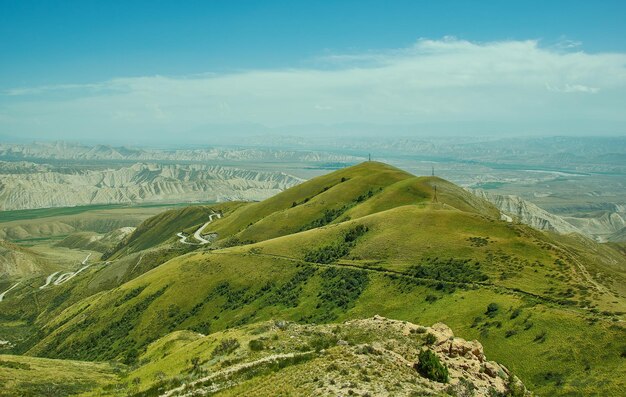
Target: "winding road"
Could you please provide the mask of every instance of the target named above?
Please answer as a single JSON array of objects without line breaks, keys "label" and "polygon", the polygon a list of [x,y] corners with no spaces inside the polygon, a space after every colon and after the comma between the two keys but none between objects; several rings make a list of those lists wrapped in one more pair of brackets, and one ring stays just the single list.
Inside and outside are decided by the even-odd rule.
[{"label": "winding road", "polygon": [[51,274],[47,277],[46,282],[44,285],[39,287],[39,289],[43,289],[49,285],[52,281],[52,279],[61,271],[58,271]]},{"label": "winding road", "polygon": [[207,244],[211,242],[210,240],[206,240],[202,235],[203,230],[211,223],[214,221],[214,217],[221,218],[221,214],[217,213],[209,214],[209,220],[200,227],[194,232],[193,236],[199,243],[195,243],[187,241],[187,237],[181,231],[175,235],[178,236],[181,243],[189,245],[203,245]]},{"label": "winding road", "polygon": [[10,291],[16,287],[21,283],[19,282],[15,284],[7,290],[0,294],[0,302],[3,301],[5,294],[6,294]]},{"label": "winding road", "polygon": [[51,285],[51,284],[57,286],[63,283],[68,281],[76,276],[83,271],[91,266],[87,262],[92,254],[90,252],[81,263],[82,267],[75,272],[69,272],[59,275],[57,279],[53,282],[56,275],[60,273],[60,271],[55,272],[49,275],[46,279],[46,283],[38,288],[43,289]]}]

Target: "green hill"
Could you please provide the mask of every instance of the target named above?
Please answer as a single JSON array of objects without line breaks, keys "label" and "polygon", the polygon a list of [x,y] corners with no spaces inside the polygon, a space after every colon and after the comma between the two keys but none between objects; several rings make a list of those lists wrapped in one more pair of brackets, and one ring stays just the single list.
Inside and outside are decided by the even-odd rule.
[{"label": "green hill", "polygon": [[209,206],[203,205],[172,209],[151,217],[140,224],[134,232],[120,243],[113,251],[108,253],[105,257],[112,258],[119,258],[127,254],[155,247],[168,241],[172,241],[176,239],[175,235],[179,232],[203,224],[212,213],[218,211],[227,213],[241,206],[245,206],[246,203],[240,203],[235,202],[218,204]]},{"label": "green hill", "polygon": [[[144,222],[114,255],[112,266],[93,271],[92,280],[100,279],[100,287],[69,304],[35,321],[39,334],[23,345],[30,355],[67,359],[105,361],[118,360],[132,366],[144,364],[153,342],[177,330],[209,334],[272,319],[282,319],[304,324],[321,324],[381,315],[420,324],[447,323],[461,338],[480,340],[487,355],[510,368],[528,387],[542,395],[619,395],[626,384],[624,312],[626,305],[622,286],[626,284],[624,253],[585,239],[553,235],[499,220],[499,212],[487,202],[440,178],[416,177],[381,163],[368,162],[308,181],[263,202],[169,212]],[[188,248],[177,242],[174,234],[181,230],[194,231],[214,209],[225,214],[209,228],[218,234],[217,243]],[[169,252],[135,275],[126,275],[123,283],[111,276],[114,269],[128,269],[138,256],[152,252]],[[100,276],[108,272],[112,281],[107,285]]]}]

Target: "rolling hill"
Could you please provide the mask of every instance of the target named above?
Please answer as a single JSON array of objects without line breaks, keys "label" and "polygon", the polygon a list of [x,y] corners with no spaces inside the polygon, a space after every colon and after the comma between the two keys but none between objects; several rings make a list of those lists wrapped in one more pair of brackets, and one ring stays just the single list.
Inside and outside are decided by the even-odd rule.
[{"label": "rolling hill", "polygon": [[0,280],[5,279],[10,279],[22,277],[34,274],[41,274],[48,268],[46,260],[36,253],[28,249],[0,239]]},{"label": "rolling hill", "polygon": [[[542,395],[619,395],[626,385],[625,349],[626,267],[623,252],[582,237],[556,235],[519,224],[501,221],[499,211],[490,203],[438,177],[417,177],[383,163],[367,162],[310,180],[259,203],[240,203],[172,210],[145,221],[112,252],[109,265],[96,268],[86,275],[93,292],[86,292],[86,281],[77,281],[82,289],[65,286],[63,305],[51,305],[61,291],[31,291],[24,285],[10,312],[14,322],[33,298],[48,302],[46,314],[29,313],[36,336],[21,341],[17,349],[31,356],[89,361],[118,361],[137,369],[161,360],[150,354],[163,339],[182,333],[215,334],[269,320],[322,324],[382,316],[420,324],[447,323],[462,339],[478,339],[488,355],[516,374],[528,388]],[[196,231],[214,211],[224,214],[206,229],[217,236],[210,244],[187,246],[179,242],[176,233]],[[164,384],[176,384],[176,373],[144,373],[138,370],[133,392],[147,391],[155,385],[155,376]],[[224,396],[249,389],[243,383],[220,391]],[[134,270],[143,257],[155,256],[140,271]],[[271,374],[264,374],[258,385],[270,385]],[[178,366],[193,358],[180,356]]]}]

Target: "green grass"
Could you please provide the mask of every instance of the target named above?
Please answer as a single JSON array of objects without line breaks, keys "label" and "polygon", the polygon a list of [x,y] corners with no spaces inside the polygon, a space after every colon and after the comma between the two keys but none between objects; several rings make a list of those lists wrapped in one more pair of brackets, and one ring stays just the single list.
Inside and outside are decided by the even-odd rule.
[{"label": "green grass", "polygon": [[[0,223],[22,220],[47,218],[52,217],[74,215],[80,214],[91,211],[130,208],[154,208],[167,207],[188,206],[188,203],[147,203],[145,204],[135,204],[131,205],[125,204],[103,204],[80,206],[31,209],[3,211],[0,212]],[[203,204],[212,204],[212,202],[202,203]]]},{"label": "green grass", "polygon": [[22,356],[0,355],[0,396],[61,396],[78,395],[97,388],[107,388],[118,382],[123,366],[117,364],[84,362],[67,360],[59,360]]},{"label": "green grass", "polygon": [[[485,346],[487,355],[511,368],[532,389],[543,395],[620,395],[626,378],[622,341],[626,336],[622,324],[615,321],[626,306],[620,287],[608,281],[620,279],[625,267],[619,252],[593,242],[557,237],[524,226],[499,221],[497,211],[489,204],[438,178],[416,178],[395,168],[375,163],[367,163],[317,178],[260,203],[227,205],[222,208],[226,215],[211,226],[221,236],[218,245],[194,250],[175,244],[174,234],[184,228],[190,231],[205,221],[210,208],[198,207],[166,212],[149,220],[117,251],[113,265],[92,270],[76,288],[68,286],[40,301],[44,313],[27,312],[40,332],[23,345],[30,354],[86,360],[121,360],[132,364],[160,360],[154,350],[158,339],[174,332],[196,340],[191,332],[218,333],[260,321],[279,318],[304,323],[324,323],[379,315],[428,325],[443,320],[465,339],[478,338]],[[18,320],[37,294],[27,294],[10,309],[11,320]],[[218,249],[220,243],[236,238],[257,243]],[[317,221],[325,226],[299,232]],[[140,385],[151,384],[139,371]],[[581,263],[593,272],[589,275],[581,271]],[[240,346],[248,346],[247,338],[238,338]],[[489,304],[495,304],[499,309],[488,314]],[[205,346],[212,352],[218,339]],[[432,201],[436,183],[438,201]],[[607,284],[605,290],[593,283]],[[159,369],[169,375],[162,363]]]}]

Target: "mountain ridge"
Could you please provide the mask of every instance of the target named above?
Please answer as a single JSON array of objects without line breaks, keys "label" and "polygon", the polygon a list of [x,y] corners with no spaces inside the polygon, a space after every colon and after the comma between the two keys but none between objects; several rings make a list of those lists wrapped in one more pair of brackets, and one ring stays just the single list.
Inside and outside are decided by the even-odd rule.
[{"label": "mountain ridge", "polygon": [[[35,317],[36,336],[17,346],[29,355],[60,359],[116,361],[135,366],[154,342],[176,331],[210,334],[278,318],[301,324],[328,324],[370,318],[376,314],[414,323],[431,324],[444,321],[464,340],[479,339],[488,355],[509,368],[531,389],[545,395],[620,395],[626,374],[620,354],[626,331],[622,325],[626,298],[621,287],[626,276],[623,254],[588,239],[556,235],[499,219],[500,212],[491,204],[438,177],[418,177],[384,164],[368,162],[315,178],[261,202],[224,204],[170,211],[147,220],[116,250],[109,265],[97,267],[82,276],[95,286],[106,271],[108,286],[74,299],[71,285],[38,293],[40,305],[51,308],[59,295],[68,293],[67,303]],[[215,211],[224,216],[213,220],[205,232],[218,234],[208,245],[182,245],[175,234],[197,231]],[[28,286],[17,287],[6,315],[25,308],[30,300]],[[139,388],[148,389],[158,383],[153,377],[138,379]],[[584,356],[588,366],[603,371],[589,371],[581,361],[570,359]],[[113,277],[125,270],[122,282]],[[176,381],[165,375],[165,382]]]}]

